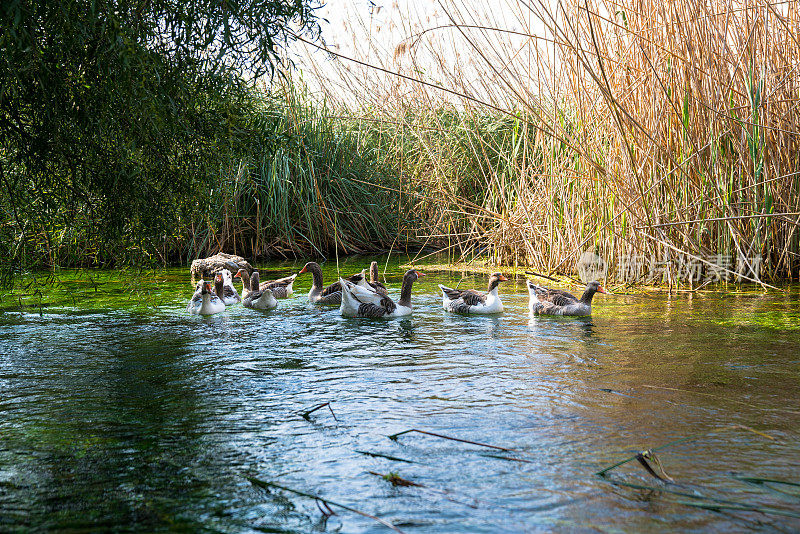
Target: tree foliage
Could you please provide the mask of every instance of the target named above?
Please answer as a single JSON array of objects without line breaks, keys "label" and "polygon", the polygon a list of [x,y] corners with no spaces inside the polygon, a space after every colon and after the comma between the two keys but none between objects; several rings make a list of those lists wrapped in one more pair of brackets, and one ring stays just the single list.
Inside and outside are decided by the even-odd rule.
[{"label": "tree foliage", "polygon": [[274,71],[283,49],[296,33],[317,31],[312,0],[135,0],[67,0],[56,2],[5,0],[0,8],[0,217],[0,254],[14,267],[70,262],[53,256],[60,241],[83,247],[83,260],[98,263],[128,259],[140,262],[142,254],[157,255],[158,243],[182,217],[188,216],[205,193],[204,183],[247,138],[253,100],[246,80]]}]

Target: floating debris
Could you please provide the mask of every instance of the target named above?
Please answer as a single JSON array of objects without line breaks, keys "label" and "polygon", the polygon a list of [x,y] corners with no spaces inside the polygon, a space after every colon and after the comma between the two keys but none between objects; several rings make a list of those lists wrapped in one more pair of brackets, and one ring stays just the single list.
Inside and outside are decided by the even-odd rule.
[{"label": "floating debris", "polygon": [[334,419],[338,422],[338,420],[335,415],[329,402],[325,402],[314,407],[304,412],[300,413],[301,417],[302,417],[310,422],[310,414],[324,407],[328,407]]},{"label": "floating debris", "polygon": [[404,532],[391,523],[375,516],[343,504],[337,503],[319,496],[290,488],[267,481],[261,480],[248,475],[243,476],[254,485],[266,489],[275,488],[309,498],[317,500],[317,506],[322,510],[319,503],[323,503],[329,512],[322,511],[326,517],[333,514],[333,510],[330,510],[330,505],[335,506],[371,519],[399,533]]},{"label": "floating debris", "polygon": [[699,502],[677,501],[677,504],[717,511],[723,511],[727,510],[734,511],[738,511],[755,512],[764,514],[785,516],[795,518],[800,518],[800,513],[793,512],[774,508],[754,506],[743,504],[704,503]]},{"label": "floating debris", "polygon": [[[413,487],[443,496],[446,500],[473,508],[478,508],[477,503],[481,500],[468,496],[462,496],[473,502],[464,502],[453,497],[454,492],[447,490],[436,489],[401,477],[395,472],[391,472],[384,474],[372,471],[367,471],[368,473],[379,477],[397,487]],[[494,505],[492,502],[486,504]]]},{"label": "floating debris", "polygon": [[533,460],[525,459],[521,458],[504,456],[493,454],[484,453],[479,455],[481,456],[491,458],[517,462],[524,463],[534,463]]},{"label": "floating debris", "polygon": [[389,460],[415,464],[420,463],[414,461],[396,457],[379,453],[376,453],[367,451],[355,450],[354,452],[364,455],[375,457],[384,458]]},{"label": "floating debris", "polygon": [[656,452],[680,443],[694,440],[715,433],[735,429],[745,430],[775,441],[773,437],[744,425],[737,424],[711,430],[675,440],[664,445],[655,448],[640,452],[615,464],[605,468],[595,473],[598,476],[604,477],[609,471],[635,460],[639,461],[639,456],[643,456],[646,453],[652,455]]},{"label": "floating debris", "polygon": [[800,488],[800,483],[757,477],[753,477],[733,476],[734,479],[745,483],[767,489],[786,496],[790,496],[796,498],[800,498],[800,493],[798,492],[786,491],[772,486],[774,485],[785,486]]},{"label": "floating debris", "polygon": [[448,436],[418,429],[411,429],[387,436],[390,440],[396,441],[399,436],[409,433],[415,432],[440,438],[474,445],[489,448],[511,452],[521,452],[515,449],[492,445]]},{"label": "floating debris", "polygon": [[[715,429],[676,440],[656,448],[642,451],[594,474],[603,478],[613,485],[648,491],[665,493],[681,497],[694,499],[694,501],[672,501],[678,504],[719,512],[728,511],[754,512],[770,515],[777,515],[795,518],[800,518],[800,513],[773,507],[753,505],[733,500],[711,497],[698,492],[693,493],[671,489],[670,485],[687,487],[687,484],[678,484],[666,472],[655,452],[679,443],[683,443],[718,432],[735,429],[748,431],[771,440],[776,439],[767,434],[743,425],[732,425]],[[651,476],[664,483],[664,486],[657,487],[627,482],[609,477],[608,472],[634,460],[638,461]],[[785,485],[793,487],[800,487],[798,483],[755,477],[743,477],[733,476],[734,479],[747,483],[769,488],[783,494],[800,498],[800,494],[773,488],[767,484]],[[652,467],[651,462],[657,468],[658,472]]]}]

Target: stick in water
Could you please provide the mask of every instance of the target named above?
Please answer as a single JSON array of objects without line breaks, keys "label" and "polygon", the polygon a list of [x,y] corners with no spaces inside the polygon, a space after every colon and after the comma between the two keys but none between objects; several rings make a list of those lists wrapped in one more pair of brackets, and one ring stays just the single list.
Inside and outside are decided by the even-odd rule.
[{"label": "stick in water", "polygon": [[334,502],[316,495],[296,490],[267,481],[261,480],[254,477],[245,475],[244,477],[254,485],[265,489],[274,488],[278,489],[316,500],[323,503],[327,506],[332,505],[355,513],[371,519],[397,532],[404,532],[389,522],[372,515],[348,506]]},{"label": "stick in water", "polygon": [[390,440],[397,441],[398,437],[404,434],[415,432],[440,438],[489,448],[512,452],[520,452],[515,449],[497,446],[473,441],[443,435],[418,429],[410,429],[388,436]]},{"label": "stick in water", "polygon": [[[766,434],[741,424],[736,424],[728,426],[714,429],[709,431],[696,434],[675,440],[664,445],[645,451],[651,453],[665,449],[673,445],[697,439],[714,433],[721,432],[726,430],[739,429],[748,431],[769,439],[774,440],[775,438]],[[635,460],[644,453],[640,452],[615,464],[605,468],[595,473],[598,476],[605,476],[607,472]]]},{"label": "stick in water", "polygon": [[307,411],[301,413],[300,415],[305,419],[310,421],[310,414],[324,407],[328,407],[334,419],[338,422],[338,420],[335,415],[329,402],[325,402],[314,407]]}]

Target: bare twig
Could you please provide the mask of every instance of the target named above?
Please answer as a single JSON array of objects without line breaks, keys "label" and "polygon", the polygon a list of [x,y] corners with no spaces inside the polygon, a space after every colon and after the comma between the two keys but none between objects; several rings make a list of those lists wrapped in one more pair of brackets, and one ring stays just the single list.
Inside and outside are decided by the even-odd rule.
[{"label": "bare twig", "polygon": [[409,433],[415,432],[440,438],[474,445],[489,448],[512,452],[519,452],[518,450],[499,446],[493,445],[457,438],[435,433],[417,429],[410,429],[395,434],[389,435],[389,439],[396,441],[399,436]]},{"label": "bare twig", "polygon": [[338,420],[335,415],[329,402],[325,402],[314,407],[304,412],[300,413],[301,417],[305,419],[310,421],[310,414],[324,407],[328,407],[334,419],[338,422]]},{"label": "bare twig", "polygon": [[246,479],[256,486],[267,489],[272,488],[278,489],[316,500],[323,503],[327,506],[330,505],[338,507],[363,516],[373,520],[397,532],[404,532],[391,523],[387,521],[349,506],[338,503],[313,494],[308,493],[293,489],[267,481],[261,480],[254,477],[245,475]]}]

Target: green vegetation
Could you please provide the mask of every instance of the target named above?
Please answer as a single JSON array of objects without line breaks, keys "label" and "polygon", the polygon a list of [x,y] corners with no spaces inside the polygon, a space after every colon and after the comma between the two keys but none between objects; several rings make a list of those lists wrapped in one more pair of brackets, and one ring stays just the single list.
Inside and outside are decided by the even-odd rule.
[{"label": "green vegetation", "polygon": [[359,137],[360,132],[332,118],[323,105],[315,106],[304,93],[298,93],[287,87],[282,91],[274,91],[269,95],[253,96],[256,103],[250,115],[252,137],[249,144],[219,172],[209,184],[210,190],[191,228],[186,228],[175,247],[188,243],[184,256],[188,259],[212,254],[219,250],[255,258],[304,255],[324,256],[338,249],[346,254],[388,249],[409,215],[407,208],[401,207],[396,175],[383,164],[377,149]]},{"label": "green vegetation", "polygon": [[[285,29],[293,23],[314,32],[314,14],[305,1],[238,3],[231,11],[212,2],[148,3],[126,12],[110,2],[85,1],[57,6],[10,2],[2,10],[0,124],[0,273],[59,266],[175,265],[222,250],[258,259],[429,247],[449,252],[451,261],[530,266],[543,273],[570,273],[585,250],[596,252],[608,260],[609,276],[675,284],[696,274],[751,280],[792,278],[800,273],[800,172],[800,107],[792,60],[800,51],[783,12],[770,11],[753,18],[752,6],[702,18],[680,4],[663,13],[659,4],[564,4],[562,13],[537,4],[551,40],[509,47],[476,33],[452,11],[454,49],[476,51],[452,65],[426,33],[402,44],[384,71],[369,70],[371,80],[342,67],[333,80],[308,80],[323,88],[347,86],[349,106],[333,91],[320,101],[285,76],[258,90],[240,76],[272,70],[281,48],[296,37]],[[442,66],[443,79],[426,85],[415,81],[431,61]],[[504,35],[503,23],[478,12],[495,34]],[[482,79],[480,91],[464,86],[466,79]],[[408,78],[393,79],[385,71],[397,70]],[[554,58],[538,49],[554,44]],[[529,27],[516,37],[537,34]]]},{"label": "green vegetation", "polygon": [[19,269],[65,265],[105,265],[177,260],[181,250],[174,247],[208,196],[209,186],[260,137],[263,145],[272,143],[275,132],[260,130],[261,104],[241,75],[273,72],[282,47],[293,38],[287,28],[315,32],[315,17],[308,0],[222,3],[208,0],[181,2],[170,0],[125,3],[108,0],[75,0],[64,2],[33,2],[22,0],[3,3],[0,13],[0,220],[0,272],[6,276]]}]

